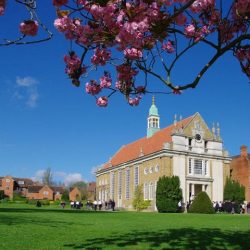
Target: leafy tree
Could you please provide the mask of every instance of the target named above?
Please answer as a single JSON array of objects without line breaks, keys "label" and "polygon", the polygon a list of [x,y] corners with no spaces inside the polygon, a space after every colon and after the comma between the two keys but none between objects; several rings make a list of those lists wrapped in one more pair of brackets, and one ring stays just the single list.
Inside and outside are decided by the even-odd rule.
[{"label": "leafy tree", "polygon": [[166,177],[168,176],[162,176],[164,177],[160,177],[157,183],[156,198],[156,205],[159,212],[177,212],[178,208],[178,202],[183,199],[182,198],[182,191],[180,187],[180,181],[178,176]]},{"label": "leafy tree", "polygon": [[227,177],[224,189],[224,200],[230,201],[234,201],[238,203],[242,203],[245,199],[245,187],[241,185],[240,184],[238,181],[230,180],[232,179],[228,178]]},{"label": "leafy tree", "polygon": [[65,189],[62,194],[61,199],[63,201],[69,201],[69,190]]},{"label": "leafy tree", "polygon": [[[138,105],[144,93],[155,93],[159,92],[151,87],[149,76],[155,78],[167,88],[166,93],[180,94],[183,90],[196,87],[205,74],[215,63],[219,59],[227,53],[231,53],[238,60],[243,73],[250,78],[250,67],[249,0],[178,0],[172,1],[168,0],[136,1],[128,0],[124,1],[98,0],[93,1],[53,0],[53,4],[56,9],[57,17],[54,23],[56,29],[64,35],[66,39],[70,40],[70,48],[73,41],[77,46],[75,51],[71,51],[64,58],[66,66],[65,71],[75,86],[80,87],[80,78],[102,67],[104,72],[100,80],[91,79],[85,86],[86,92],[95,97],[97,105],[104,107],[108,105],[108,99],[115,93],[119,93],[125,96],[128,103],[133,106]],[[30,17],[21,22],[19,28],[21,34],[17,39],[13,40],[6,39],[1,45],[36,43],[48,40],[52,37],[52,33],[41,21],[36,12],[36,0],[31,1],[17,0],[17,4],[26,8]],[[178,62],[184,62],[188,65],[192,64],[197,67],[192,80],[188,82],[181,80],[181,85],[174,77]],[[192,51],[200,52],[200,62],[193,64]],[[7,0],[0,0],[0,15],[4,14]],[[139,86],[136,81],[137,76],[142,82],[142,75],[145,81]],[[39,32],[47,34],[45,38],[40,39]],[[115,72],[107,72],[112,66]],[[208,49],[211,53],[202,53]],[[33,37],[31,41],[26,38]],[[112,80],[117,75],[117,79]]]},{"label": "leafy tree", "polygon": [[81,198],[82,200],[86,200],[87,198],[87,183],[83,181],[79,181],[74,183],[71,185],[72,188],[77,187],[81,193]]},{"label": "leafy tree", "polygon": [[188,211],[188,213],[196,213],[211,214],[215,213],[212,203],[209,197],[206,192],[200,192],[195,198],[192,203]]},{"label": "leafy tree", "polygon": [[42,183],[46,185],[51,186],[53,185],[53,176],[51,168],[47,168],[44,172],[42,178]]},{"label": "leafy tree", "polygon": [[138,185],[135,189],[134,198],[132,204],[134,208],[136,211],[140,211],[148,208],[149,207],[151,202],[148,200],[144,200],[143,189],[142,185]]},{"label": "leafy tree", "polygon": [[0,200],[4,199],[5,198],[4,191],[2,190],[0,190]]}]

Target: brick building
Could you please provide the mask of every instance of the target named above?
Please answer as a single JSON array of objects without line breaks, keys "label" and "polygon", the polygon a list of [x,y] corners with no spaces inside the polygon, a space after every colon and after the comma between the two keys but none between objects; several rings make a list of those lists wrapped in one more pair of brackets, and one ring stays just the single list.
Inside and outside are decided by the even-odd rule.
[{"label": "brick building", "polygon": [[81,192],[77,187],[72,187],[71,189],[70,187],[69,197],[70,201],[80,201],[82,197]]},{"label": "brick building", "polygon": [[184,202],[189,201],[201,191],[206,191],[212,201],[222,201],[224,185],[226,177],[230,175],[230,163],[231,159],[223,148],[219,125],[213,126],[211,131],[199,113],[196,113],[188,118],[177,120],[175,116],[174,123],[165,128],[160,129],[160,117],[156,106],[153,99],[147,120],[147,136],[121,147],[108,162],[105,163],[100,169],[96,171],[96,189],[97,199],[104,200],[114,199],[117,207],[121,207],[127,209],[132,209],[132,204],[135,188],[139,185],[143,186],[145,200],[151,200],[151,205],[150,210],[156,210],[155,202],[157,181],[162,176],[179,176]]},{"label": "brick building", "polygon": [[248,153],[248,149],[246,145],[240,147],[240,155],[234,156],[232,159],[232,161],[230,167],[230,171],[231,177],[232,179],[237,181],[242,185],[245,187],[245,197],[246,201],[250,202],[250,154]]},{"label": "brick building", "polygon": [[62,187],[52,186],[50,187],[46,185],[43,185],[40,183],[35,182],[30,179],[26,178],[18,178],[10,176],[6,176],[4,177],[0,177],[0,190],[4,190],[4,195],[10,198],[11,199],[13,199],[14,193],[20,194],[20,195],[29,199],[40,199],[57,200],[61,200],[62,192],[63,194],[64,188]]}]

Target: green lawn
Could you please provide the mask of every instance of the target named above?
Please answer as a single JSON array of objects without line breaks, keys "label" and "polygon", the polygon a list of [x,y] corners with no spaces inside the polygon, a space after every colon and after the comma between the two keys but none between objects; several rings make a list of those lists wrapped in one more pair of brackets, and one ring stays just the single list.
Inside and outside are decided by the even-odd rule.
[{"label": "green lawn", "polygon": [[57,208],[50,209],[45,207],[39,208],[22,204],[12,206],[4,204],[0,204],[0,249],[16,250],[41,249],[126,249],[132,250],[137,249],[243,249],[250,250],[250,216],[246,215],[226,215],[222,214],[210,215],[180,214],[169,214],[125,212],[93,212],[64,210]]}]

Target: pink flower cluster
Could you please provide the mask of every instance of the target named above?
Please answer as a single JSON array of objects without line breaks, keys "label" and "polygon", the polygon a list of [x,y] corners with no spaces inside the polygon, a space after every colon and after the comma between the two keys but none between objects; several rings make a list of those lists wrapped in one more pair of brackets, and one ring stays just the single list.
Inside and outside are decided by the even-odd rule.
[{"label": "pink flower cluster", "polygon": [[142,51],[139,49],[133,48],[129,49],[131,48],[127,48],[124,50],[124,54],[126,58],[133,60],[140,60],[138,59],[142,58],[143,54],[142,56]]},{"label": "pink flower cluster", "polygon": [[134,106],[135,106],[139,105],[140,99],[141,101],[141,96],[139,96],[132,98],[130,97],[128,100],[129,105]]},{"label": "pink flower cluster", "polygon": [[175,50],[173,45],[173,41],[168,40],[166,43],[162,44],[162,49],[168,52],[169,53],[173,53],[174,51]]},{"label": "pink flower cluster", "polygon": [[93,57],[91,59],[91,63],[95,65],[101,65],[101,66],[105,65],[107,61],[111,58],[111,52],[106,49],[97,48],[94,53]]},{"label": "pink flower cluster", "polygon": [[105,96],[101,96],[103,97],[99,97],[96,101],[96,104],[100,107],[106,107],[108,104],[108,98]]},{"label": "pink flower cluster", "polygon": [[95,80],[91,80],[91,81],[86,83],[85,88],[85,89],[88,94],[95,95],[99,94],[101,90],[101,88],[100,84],[98,84]]},{"label": "pink flower cluster", "polygon": [[34,36],[37,34],[38,30],[38,26],[39,26],[37,21],[33,20],[26,20],[21,23],[20,22],[19,28],[21,33],[25,35]]},{"label": "pink flower cluster", "polygon": [[187,26],[186,27],[184,33],[185,34],[187,38],[194,38],[194,41],[197,42],[204,38],[204,37],[210,33],[209,27],[205,25],[200,28],[196,27],[194,26],[196,25],[190,24]]},{"label": "pink flower cluster", "polygon": [[245,73],[246,73],[249,78],[250,76],[250,46],[245,46],[247,47],[242,47],[236,50],[235,55],[241,63],[242,68],[244,72]]},{"label": "pink flower cluster", "polygon": [[4,15],[6,4],[6,0],[0,0],[0,16],[3,15]]},{"label": "pink flower cluster", "polygon": [[68,0],[53,0],[53,5],[57,7],[61,7],[62,5],[66,5],[68,2]]},{"label": "pink flower cluster", "polygon": [[65,55],[64,57],[64,61],[66,64],[65,73],[72,79],[72,83],[77,86],[79,86],[80,82],[79,81],[80,76],[86,72],[86,67],[82,65],[81,59],[80,59],[73,51],[68,54],[70,55]]},{"label": "pink flower cluster", "polygon": [[196,0],[191,6],[191,10],[195,13],[199,13],[210,8],[214,8],[215,4],[215,0]]}]

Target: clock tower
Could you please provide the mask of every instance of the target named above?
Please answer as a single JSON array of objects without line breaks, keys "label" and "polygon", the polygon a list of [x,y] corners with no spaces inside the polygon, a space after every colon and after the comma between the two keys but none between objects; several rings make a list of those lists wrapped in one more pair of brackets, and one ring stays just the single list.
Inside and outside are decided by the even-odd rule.
[{"label": "clock tower", "polygon": [[151,137],[155,133],[160,130],[160,118],[158,113],[158,109],[155,104],[155,98],[153,95],[152,100],[152,104],[149,110],[149,114],[147,120],[147,138]]}]

